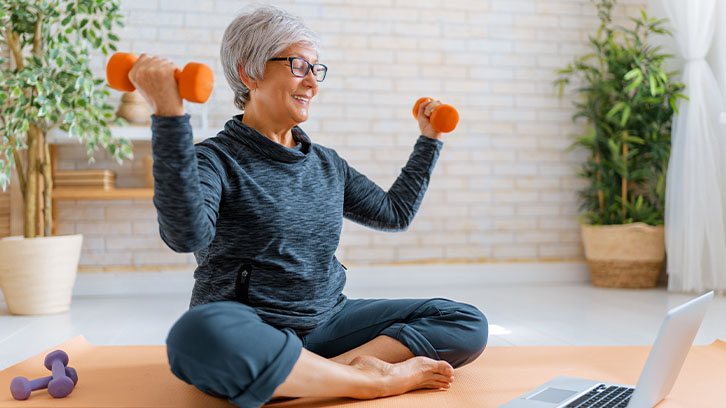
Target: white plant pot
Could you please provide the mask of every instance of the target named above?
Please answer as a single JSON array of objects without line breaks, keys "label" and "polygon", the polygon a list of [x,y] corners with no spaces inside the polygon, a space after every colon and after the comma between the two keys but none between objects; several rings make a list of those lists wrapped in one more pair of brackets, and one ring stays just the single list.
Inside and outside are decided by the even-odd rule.
[{"label": "white plant pot", "polygon": [[68,311],[70,307],[72,291],[75,281],[80,255],[83,235],[74,235],[43,237],[27,239],[20,237],[9,237],[0,239],[0,287],[4,294],[10,313],[20,315],[32,315],[58,313]]}]

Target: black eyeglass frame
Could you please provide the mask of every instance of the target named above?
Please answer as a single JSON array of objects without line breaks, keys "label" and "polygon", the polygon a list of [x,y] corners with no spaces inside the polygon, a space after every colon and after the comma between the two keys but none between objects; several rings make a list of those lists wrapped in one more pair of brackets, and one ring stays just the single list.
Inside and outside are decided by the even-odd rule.
[{"label": "black eyeglass frame", "polygon": [[[318,80],[314,70],[313,75],[317,82],[323,82],[327,74],[328,69],[326,65],[322,64],[312,64],[305,59],[301,57],[277,57],[267,60],[270,61],[288,61],[290,65],[290,70],[292,74],[296,77],[303,78],[307,76],[309,72],[317,66],[320,66],[324,68],[324,74],[322,79]],[[303,61],[307,64],[307,68],[304,75],[299,75],[294,72],[293,67],[293,60],[298,59]]]}]

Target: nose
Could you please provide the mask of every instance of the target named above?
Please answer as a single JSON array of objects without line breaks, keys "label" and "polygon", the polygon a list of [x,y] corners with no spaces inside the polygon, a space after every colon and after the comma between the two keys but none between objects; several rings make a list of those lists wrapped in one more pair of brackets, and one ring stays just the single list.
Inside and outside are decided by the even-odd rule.
[{"label": "nose", "polygon": [[307,74],[303,79],[303,82],[308,86],[314,89],[318,88],[318,83],[312,69],[310,69]]}]

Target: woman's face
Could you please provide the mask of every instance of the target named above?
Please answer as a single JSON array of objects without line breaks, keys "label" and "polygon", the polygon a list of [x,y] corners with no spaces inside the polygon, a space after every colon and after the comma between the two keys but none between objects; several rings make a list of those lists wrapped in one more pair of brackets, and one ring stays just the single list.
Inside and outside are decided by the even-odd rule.
[{"label": "woman's face", "polygon": [[[318,85],[311,68],[304,78],[297,77],[292,74],[289,60],[281,61],[267,61],[264,80],[258,82],[258,86],[251,98],[259,113],[263,113],[280,124],[294,126],[307,120],[310,102],[317,93]],[[282,53],[274,57],[302,57],[311,64],[317,64],[317,54],[314,49],[298,44],[287,47]]]}]

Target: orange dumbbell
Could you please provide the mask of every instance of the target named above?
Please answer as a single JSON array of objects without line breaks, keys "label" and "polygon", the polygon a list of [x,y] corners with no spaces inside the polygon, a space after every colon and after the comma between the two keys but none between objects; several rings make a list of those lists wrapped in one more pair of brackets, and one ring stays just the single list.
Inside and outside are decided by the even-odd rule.
[{"label": "orange dumbbell", "polygon": [[[191,62],[193,63],[187,63],[183,70],[175,70],[174,77],[177,82],[179,91],[181,97],[191,102],[200,103],[206,102],[212,92],[214,80],[211,68],[204,64]],[[109,86],[114,89],[125,92],[132,92],[136,89],[129,79],[128,75],[138,58],[130,53],[117,52],[110,57],[106,69],[106,73]]]},{"label": "orange dumbbell", "polygon": [[[446,133],[453,131],[457,126],[459,119],[459,115],[457,110],[453,106],[445,104],[441,104],[434,109],[430,116],[430,121],[435,130],[439,132]],[[426,101],[433,101],[433,98],[423,97],[417,100],[413,108],[413,116],[417,119],[420,104]]]}]

